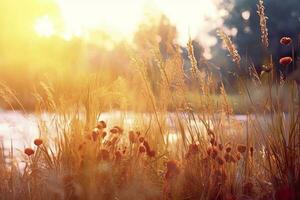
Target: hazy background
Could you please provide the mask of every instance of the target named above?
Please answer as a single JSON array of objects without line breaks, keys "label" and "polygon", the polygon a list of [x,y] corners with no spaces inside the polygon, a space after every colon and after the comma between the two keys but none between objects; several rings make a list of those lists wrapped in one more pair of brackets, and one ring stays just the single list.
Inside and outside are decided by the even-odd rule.
[{"label": "hazy background", "polygon": [[[132,77],[136,72],[131,62],[132,56],[137,54],[147,58],[150,49],[158,46],[160,51],[164,58],[168,58],[168,46],[179,45],[184,62],[183,67],[187,72],[190,68],[186,47],[189,36],[193,39],[194,50],[199,69],[211,71],[224,81],[226,87],[234,94],[235,90],[231,85],[232,78],[229,72],[233,70],[232,62],[217,36],[216,32],[217,28],[223,27],[226,33],[231,36],[243,59],[242,67],[246,70],[252,63],[259,72],[265,60],[269,60],[262,48],[260,37],[259,19],[256,13],[256,0],[121,0],[0,0],[0,80],[14,90],[17,96],[28,110],[36,106],[32,93],[40,88],[40,82],[47,81],[52,82],[62,93],[70,95],[79,91],[81,83],[85,81],[86,74],[97,73],[106,85],[116,81],[123,87],[129,87],[134,84]],[[275,66],[280,70],[278,63],[279,57],[291,54],[291,48],[281,48],[278,42],[282,36],[289,36],[293,38],[297,56],[299,40],[300,20],[300,3],[296,0],[283,1],[279,0],[266,0],[265,2],[270,44],[269,53],[272,53]],[[155,74],[149,78],[155,79]],[[1,89],[1,93],[8,92]],[[8,107],[3,104],[3,108]]]}]

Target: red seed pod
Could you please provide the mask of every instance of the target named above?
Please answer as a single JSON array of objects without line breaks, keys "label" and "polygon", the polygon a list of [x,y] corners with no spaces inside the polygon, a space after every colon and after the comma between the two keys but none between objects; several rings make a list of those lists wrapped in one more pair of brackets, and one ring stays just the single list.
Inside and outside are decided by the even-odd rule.
[{"label": "red seed pod", "polygon": [[212,152],[212,147],[209,147],[207,150],[207,154],[210,156]]},{"label": "red seed pod", "polygon": [[217,157],[218,153],[218,152],[217,148],[213,147],[210,155],[211,157],[211,158],[215,159]]},{"label": "red seed pod", "polygon": [[233,149],[229,146],[227,147],[226,147],[225,151],[228,153]]},{"label": "red seed pod", "polygon": [[221,143],[217,145],[219,146],[218,147],[221,152],[223,149],[223,145]]},{"label": "red seed pod", "polygon": [[143,144],[145,147],[147,152],[149,152],[151,149],[149,143],[146,141],[144,141]]},{"label": "red seed pod", "polygon": [[114,128],[110,129],[110,132],[113,134],[117,134],[118,133],[118,129],[117,128]]},{"label": "red seed pod", "polygon": [[131,143],[135,143],[137,140],[137,136],[135,132],[133,131],[129,131],[129,137],[128,135],[129,139],[129,140]]},{"label": "red seed pod", "polygon": [[103,137],[104,139],[107,134],[106,130],[105,132],[104,130],[102,133],[102,139]]},{"label": "red seed pod", "polygon": [[219,165],[223,165],[225,162],[223,158],[219,156],[216,157],[216,161],[217,161]]},{"label": "red seed pod", "polygon": [[289,37],[283,37],[280,39],[280,43],[283,45],[290,45],[288,44],[292,43],[292,39]]},{"label": "red seed pod", "polygon": [[178,168],[178,164],[176,160],[171,160],[166,163],[167,169],[168,170],[174,170]]},{"label": "red seed pod", "polygon": [[34,154],[34,150],[31,148],[25,148],[24,151],[25,154],[29,156],[30,156]]},{"label": "red seed pod", "polygon": [[217,146],[217,141],[213,138],[212,139],[211,137],[210,142],[212,146]]},{"label": "red seed pod", "polygon": [[151,151],[147,151],[147,155],[150,157],[155,157],[156,153],[155,150],[149,150]]},{"label": "red seed pod", "polygon": [[93,129],[92,133],[92,137],[93,141],[96,141],[98,138],[99,134],[99,130],[100,129],[97,128]]},{"label": "red seed pod", "polygon": [[116,161],[120,161],[122,157],[122,153],[120,151],[116,151],[115,153],[115,157]]},{"label": "red seed pod", "polygon": [[293,61],[294,60],[290,57],[284,57],[280,59],[279,62],[281,65],[288,65],[292,63]]},{"label": "red seed pod", "polygon": [[109,151],[105,149],[101,149],[98,155],[98,159],[107,161],[108,159],[109,161],[110,154],[109,156]]},{"label": "red seed pod", "polygon": [[136,131],[136,135],[139,137],[141,134],[141,132],[140,131]]},{"label": "red seed pod", "polygon": [[124,130],[119,126],[114,126],[115,129],[117,129],[119,134],[122,134]]},{"label": "red seed pod", "polygon": [[143,143],[145,139],[143,138],[145,137],[139,137],[139,142],[142,143]]},{"label": "red seed pod", "polygon": [[43,144],[43,140],[41,139],[35,139],[34,142],[35,145],[38,146],[42,145]]},{"label": "red seed pod", "polygon": [[241,154],[239,153],[236,154],[236,159],[239,161],[241,158]]},{"label": "red seed pod", "polygon": [[240,153],[242,153],[246,152],[247,148],[245,145],[241,145],[241,144],[237,146],[237,151]]},{"label": "red seed pod", "polygon": [[197,144],[190,144],[188,147],[188,153],[193,155],[198,153],[199,152],[199,148]]},{"label": "red seed pod", "polygon": [[99,129],[103,129],[107,127],[105,122],[104,121],[100,121],[98,122],[96,127]]},{"label": "red seed pod", "polygon": [[139,153],[145,153],[146,152],[146,148],[142,145],[140,146],[139,147]]},{"label": "red seed pod", "polygon": [[224,157],[225,161],[229,163],[230,161],[231,163],[231,155],[229,153],[225,153]]},{"label": "red seed pod", "polygon": [[178,165],[177,161],[173,160],[171,160],[166,163],[167,169],[167,171],[165,175],[165,179],[168,181],[172,179],[173,178],[174,178],[180,173],[180,169]]}]

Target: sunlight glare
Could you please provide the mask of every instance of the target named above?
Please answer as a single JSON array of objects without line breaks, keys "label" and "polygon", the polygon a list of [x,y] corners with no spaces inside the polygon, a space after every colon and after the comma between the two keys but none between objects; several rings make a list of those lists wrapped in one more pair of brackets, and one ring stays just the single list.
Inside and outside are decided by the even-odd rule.
[{"label": "sunlight glare", "polygon": [[222,2],[222,0],[214,0],[210,1],[206,0],[171,0],[167,1],[157,0],[75,0],[56,0],[59,6],[64,21],[66,34],[65,37],[68,41],[74,33],[79,30],[86,33],[90,30],[104,30],[115,41],[119,41],[125,39],[130,40],[138,29],[139,24],[143,21],[146,13],[154,15],[161,13],[165,14],[170,19],[171,23],[177,27],[178,33],[178,43],[185,46],[189,37],[197,38],[204,47],[206,56],[209,57],[209,47],[213,46],[216,42],[215,37],[211,36],[210,32],[223,24],[223,18],[229,13],[223,9],[219,9],[219,6]]},{"label": "sunlight glare", "polygon": [[48,37],[52,36],[55,32],[54,27],[52,22],[48,16],[45,16],[38,18],[35,25],[35,30],[37,34],[44,37]]}]

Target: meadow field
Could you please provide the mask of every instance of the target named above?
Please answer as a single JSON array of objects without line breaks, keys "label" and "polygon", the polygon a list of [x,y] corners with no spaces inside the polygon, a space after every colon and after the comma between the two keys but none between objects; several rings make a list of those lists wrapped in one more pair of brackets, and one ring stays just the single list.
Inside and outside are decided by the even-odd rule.
[{"label": "meadow field", "polygon": [[[54,36],[45,40],[40,38],[31,40],[33,46],[14,52],[0,50],[0,57],[6,58],[0,61],[0,109],[0,200],[95,200],[253,200],[300,200],[300,86],[299,63],[296,50],[299,46],[299,41],[287,34],[277,40],[275,45],[287,50],[290,54],[275,60],[279,55],[273,55],[268,49],[270,44],[264,2],[259,0],[257,4],[257,16],[259,20],[256,25],[260,31],[259,41],[264,49],[263,62],[259,69],[240,55],[232,37],[228,35],[225,27],[217,27],[218,36],[230,58],[230,68],[226,68],[230,77],[230,81],[223,79],[219,69],[211,62],[201,57],[201,64],[196,53],[196,48],[191,37],[186,42],[186,60],[180,46],[173,43],[172,26],[161,23],[158,27],[144,25],[136,36],[136,47],[122,42],[115,51],[102,49],[91,44],[85,45],[78,37],[66,42]],[[94,56],[91,62],[86,62],[96,50],[104,58],[99,61]],[[157,39],[155,34],[163,29],[168,37]],[[80,66],[85,65],[89,70]]]}]

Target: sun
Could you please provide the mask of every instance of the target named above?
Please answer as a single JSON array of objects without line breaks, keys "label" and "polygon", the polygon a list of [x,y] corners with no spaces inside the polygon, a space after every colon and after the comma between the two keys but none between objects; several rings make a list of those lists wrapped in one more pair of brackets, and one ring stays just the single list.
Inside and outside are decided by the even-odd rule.
[{"label": "sun", "polygon": [[45,37],[49,37],[55,34],[55,32],[54,27],[52,22],[48,16],[42,16],[37,19],[35,25],[35,32],[40,36]]},{"label": "sun", "polygon": [[146,0],[109,0],[111,1],[103,0],[57,0],[58,5],[62,16],[65,27],[65,31],[69,37],[76,35],[80,32],[80,37],[86,37],[88,32],[92,30],[102,30],[109,34],[114,40],[120,40],[125,38],[127,39],[131,37],[136,30],[142,18],[143,14],[143,5]]}]

